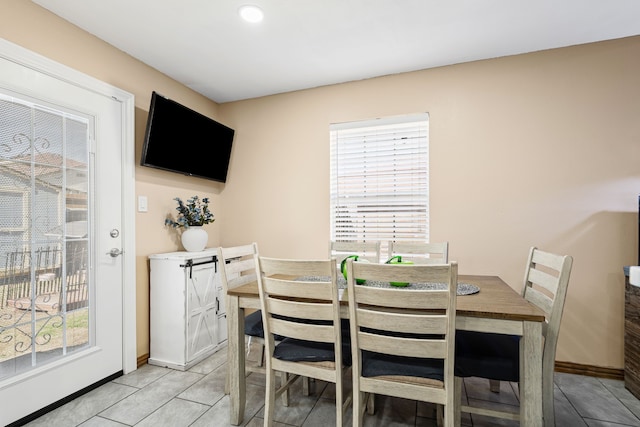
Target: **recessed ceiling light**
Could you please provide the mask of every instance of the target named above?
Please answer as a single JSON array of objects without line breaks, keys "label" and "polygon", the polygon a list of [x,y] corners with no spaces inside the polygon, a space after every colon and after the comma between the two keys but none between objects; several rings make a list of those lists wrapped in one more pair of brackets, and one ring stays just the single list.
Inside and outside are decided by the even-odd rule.
[{"label": "recessed ceiling light", "polygon": [[242,18],[246,21],[252,23],[257,23],[262,21],[264,16],[263,11],[258,7],[254,5],[244,5],[239,8],[239,13]]}]

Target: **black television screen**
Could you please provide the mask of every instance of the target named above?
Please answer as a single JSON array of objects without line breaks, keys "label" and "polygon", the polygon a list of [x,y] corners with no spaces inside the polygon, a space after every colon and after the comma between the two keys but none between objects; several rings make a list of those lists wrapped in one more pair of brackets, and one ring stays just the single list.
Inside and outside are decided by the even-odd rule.
[{"label": "black television screen", "polygon": [[227,175],[233,139],[235,131],[220,123],[159,94],[153,91],[151,101],[141,159],[141,165],[220,182],[226,182]]}]

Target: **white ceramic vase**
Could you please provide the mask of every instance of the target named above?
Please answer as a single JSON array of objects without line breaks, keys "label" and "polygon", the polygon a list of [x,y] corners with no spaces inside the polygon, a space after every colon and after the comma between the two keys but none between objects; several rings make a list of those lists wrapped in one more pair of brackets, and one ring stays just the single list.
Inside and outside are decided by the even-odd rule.
[{"label": "white ceramic vase", "polygon": [[204,250],[208,242],[208,234],[206,230],[199,226],[190,226],[183,231],[181,237],[181,241],[183,246],[186,251],[191,252],[198,252]]}]

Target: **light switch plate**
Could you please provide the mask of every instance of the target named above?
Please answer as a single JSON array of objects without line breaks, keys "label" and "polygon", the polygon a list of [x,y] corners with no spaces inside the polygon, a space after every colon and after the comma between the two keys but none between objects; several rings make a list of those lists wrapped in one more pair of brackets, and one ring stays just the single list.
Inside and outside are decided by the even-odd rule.
[{"label": "light switch plate", "polygon": [[147,197],[145,196],[138,196],[138,212],[147,212],[148,210],[148,204]]}]

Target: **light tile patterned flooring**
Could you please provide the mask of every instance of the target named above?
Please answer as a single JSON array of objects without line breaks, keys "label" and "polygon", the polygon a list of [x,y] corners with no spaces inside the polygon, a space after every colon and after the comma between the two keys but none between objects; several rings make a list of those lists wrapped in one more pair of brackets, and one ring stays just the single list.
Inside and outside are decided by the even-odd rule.
[{"label": "light tile patterned flooring", "polygon": [[[223,349],[185,372],[149,365],[145,365],[130,374],[120,377],[31,422],[26,426],[87,427],[120,427],[124,426],[151,427],[208,427],[229,426],[229,399],[223,392],[226,367],[226,349]],[[591,427],[640,426],[640,401],[624,388],[624,382],[569,374],[555,373],[555,396],[556,426],[561,427],[586,426]],[[285,408],[278,402],[275,427],[327,427],[335,424],[334,387],[317,381],[310,396],[302,396],[299,381],[291,392],[290,406]],[[401,399],[376,396],[376,414],[365,416],[365,426],[379,427],[422,426],[427,427],[436,426],[434,406]],[[463,397],[491,405],[518,406],[517,388],[516,384],[502,383],[500,394],[490,392],[487,380],[465,379]],[[263,425],[264,394],[264,375],[252,374],[247,379],[247,401],[244,426],[256,427]],[[519,426],[516,422],[463,414],[463,426]],[[344,425],[351,425],[351,415],[347,414]]]}]

